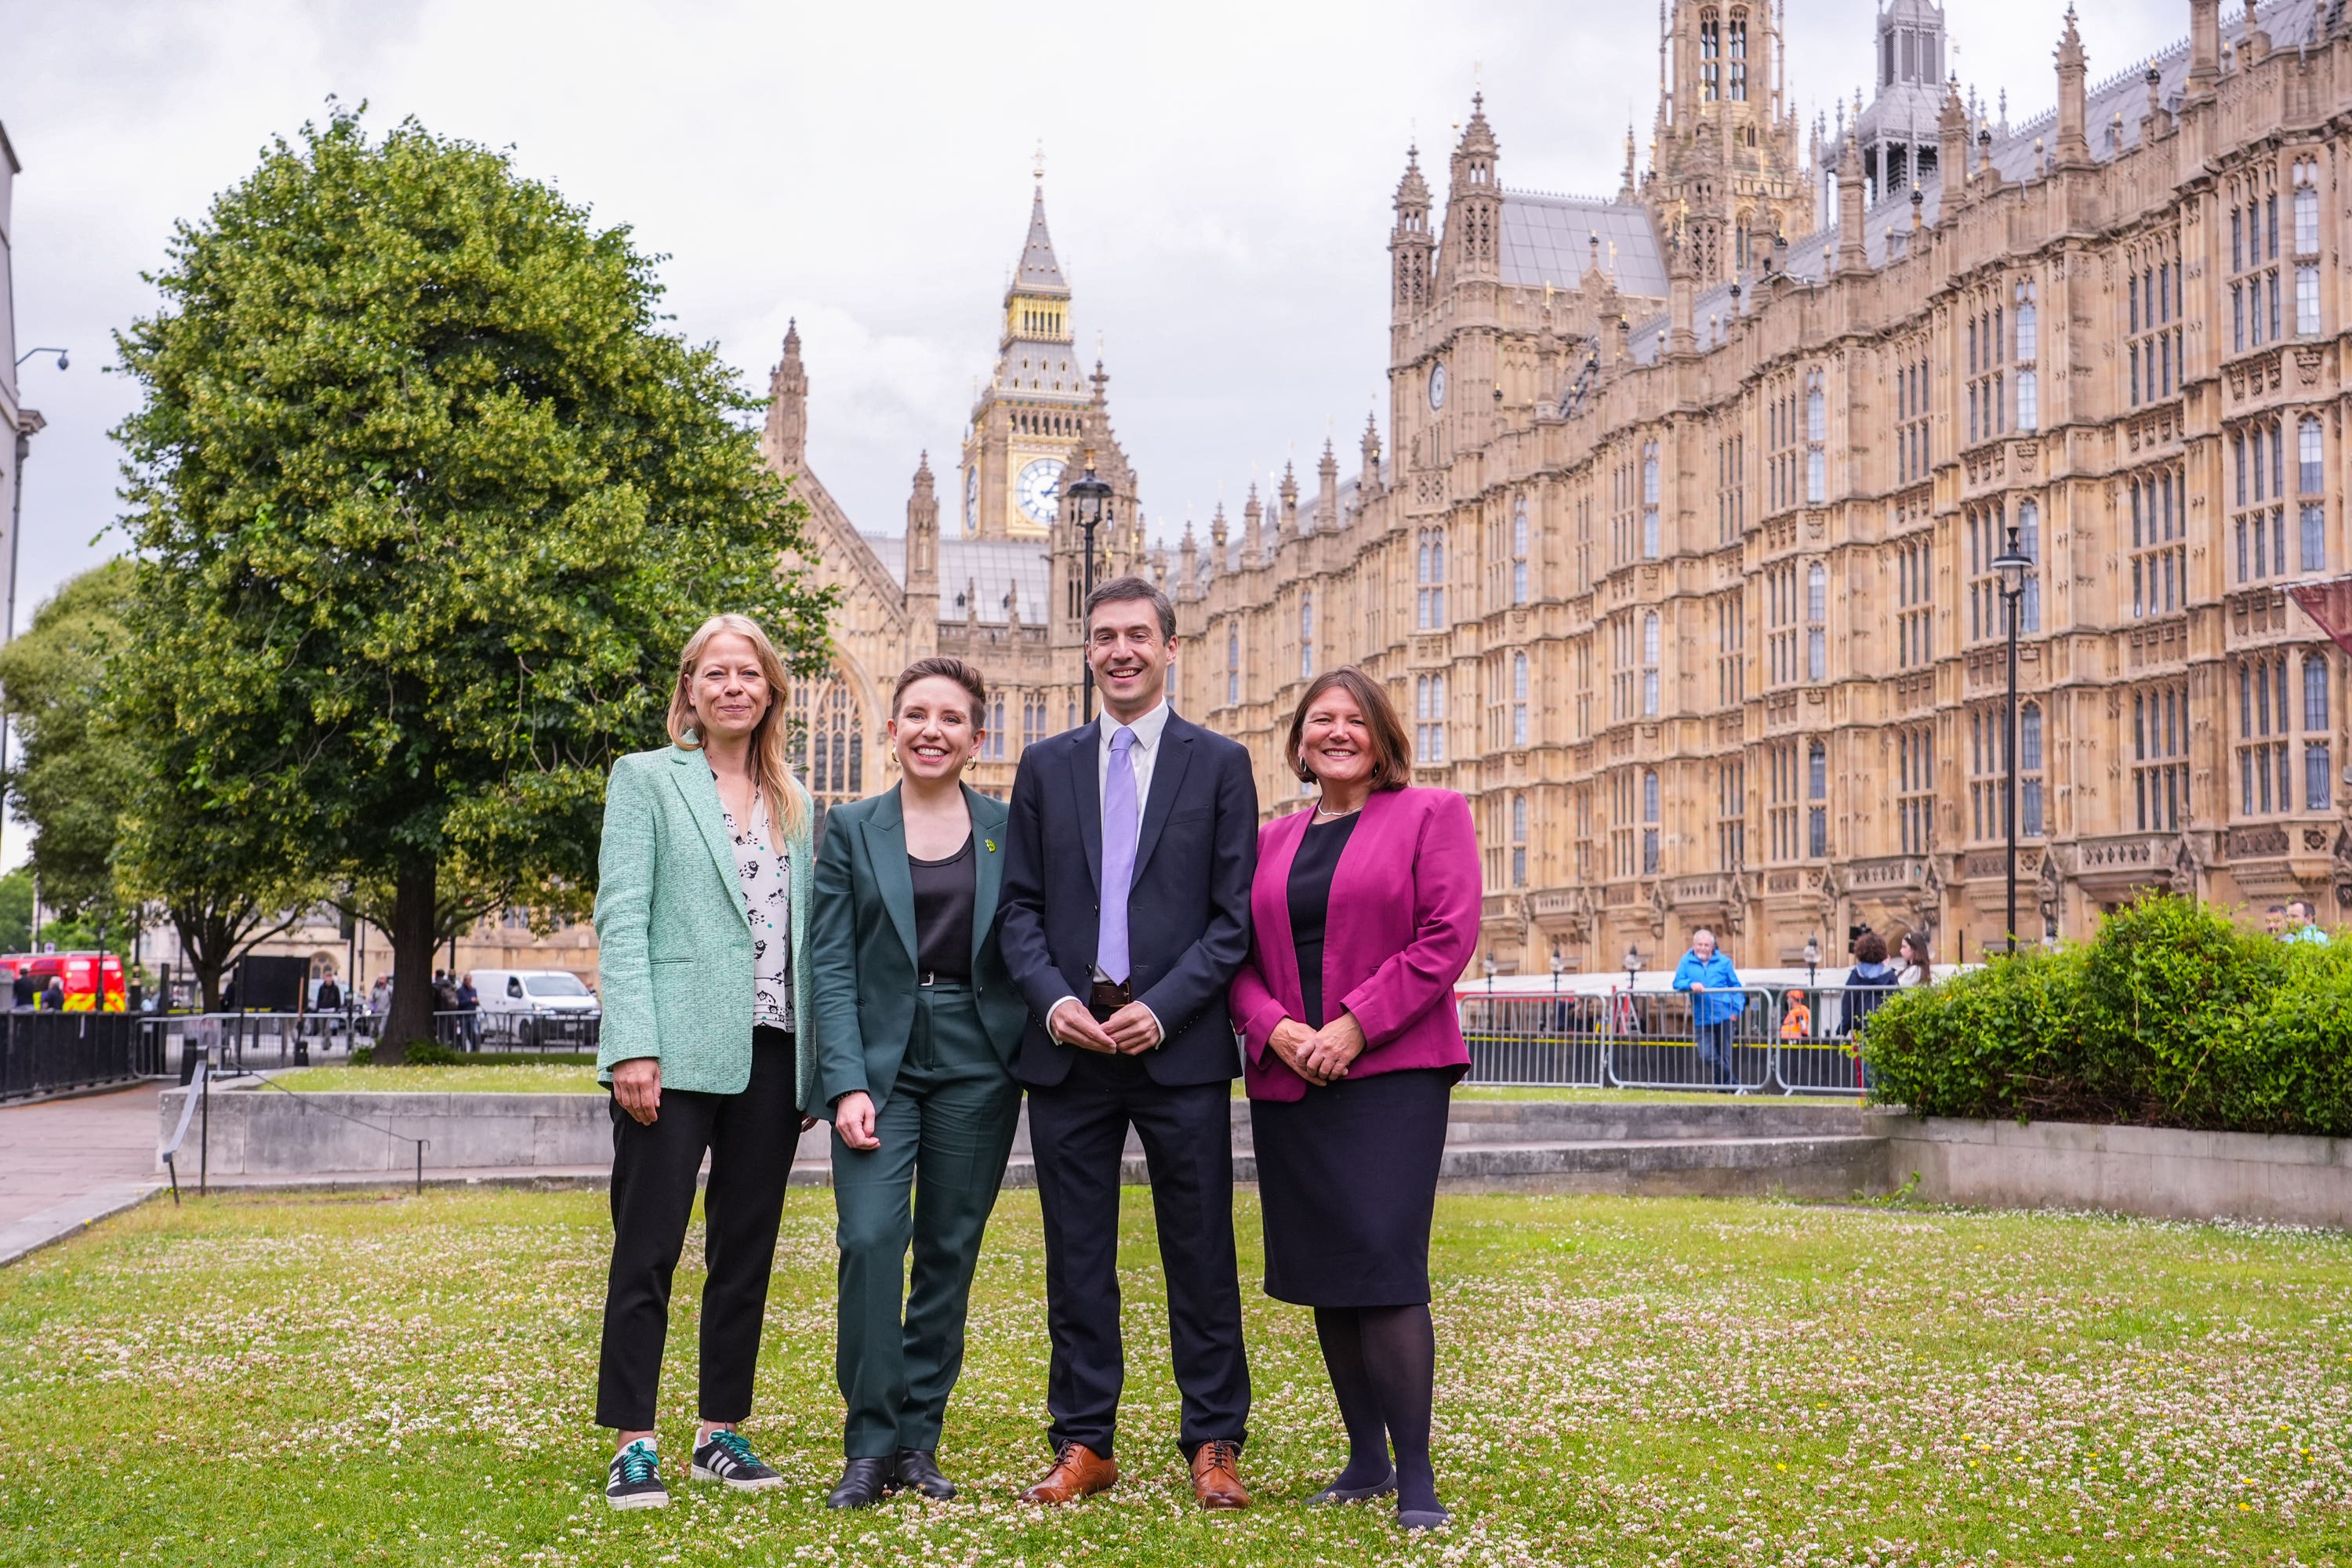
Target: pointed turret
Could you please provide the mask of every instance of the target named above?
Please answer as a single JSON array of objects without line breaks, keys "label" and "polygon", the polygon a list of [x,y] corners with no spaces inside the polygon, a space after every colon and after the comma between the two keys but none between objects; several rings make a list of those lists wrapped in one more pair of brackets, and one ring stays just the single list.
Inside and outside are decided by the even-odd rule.
[{"label": "pointed turret", "polygon": [[1277,537],[1286,541],[1299,534],[1297,500],[1299,489],[1292,464],[1286,461],[1277,492],[1280,500],[1280,511],[1277,522]]},{"label": "pointed turret", "polygon": [[1179,561],[1179,595],[1187,597],[1197,591],[1198,549],[1192,521],[1188,516],[1180,547]]},{"label": "pointed turret", "polygon": [[2085,55],[2077,27],[2074,10],[2071,3],[2064,16],[2064,27],[2056,52],[2058,106],[2055,155],[2059,167],[2072,167],[2088,163],[2091,156],[2086,136]]},{"label": "pointed turret", "polygon": [[1947,226],[1956,222],[1966,194],[1967,177],[1966,168],[1969,115],[1956,75],[1950,79],[1938,120],[1939,163],[1942,188],[1939,224]]},{"label": "pointed turret", "polygon": [[1250,485],[1244,510],[1243,563],[1245,568],[1255,568],[1264,558],[1262,528],[1263,508],[1258,497],[1256,485],[1254,480]]},{"label": "pointed turret", "polygon": [[795,319],[789,321],[780,361],[772,372],[770,405],[763,441],[772,463],[782,471],[789,473],[802,468],[805,460],[806,411],[808,389]]},{"label": "pointed turret", "polygon": [[1318,469],[1318,501],[1310,526],[1313,531],[1335,531],[1339,522],[1338,482],[1338,464],[1331,441],[1327,437]]},{"label": "pointed turret", "polygon": [[1392,317],[1401,321],[1424,308],[1429,301],[1433,239],[1429,226],[1430,191],[1417,163],[1417,147],[1409,147],[1407,168],[1397,187],[1393,202],[1396,216],[1389,247],[1392,258]]},{"label": "pointed turret", "polygon": [[1498,145],[1483,111],[1483,94],[1474,94],[1474,110],[1452,157],[1447,218],[1440,263],[1454,279],[1489,279],[1498,277],[1501,194],[1497,180]]},{"label": "pointed turret", "polygon": [[1868,268],[1865,229],[1863,164],[1857,144],[1849,139],[1837,169],[1839,237],[1835,269],[1841,273],[1865,271]]},{"label": "pointed turret", "polygon": [[1360,508],[1381,490],[1381,446],[1375,415],[1368,413],[1367,423],[1360,446],[1361,466],[1360,472]]},{"label": "pointed turret", "polygon": [[1033,193],[1033,207],[1025,241],[1013,285],[1021,292],[1067,298],[1070,291],[1055,254],[1044,206],[1041,177]]}]

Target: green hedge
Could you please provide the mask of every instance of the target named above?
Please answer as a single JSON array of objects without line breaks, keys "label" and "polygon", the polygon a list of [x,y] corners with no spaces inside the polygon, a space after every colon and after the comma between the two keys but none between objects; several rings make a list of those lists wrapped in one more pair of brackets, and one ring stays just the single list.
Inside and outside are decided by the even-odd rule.
[{"label": "green hedge", "polygon": [[2113,1122],[2205,1130],[2352,1136],[2352,943],[2290,944],[2240,931],[2220,914],[2169,896],[2148,898],[2107,918],[2092,943],[1996,959],[1980,970],[1896,995],[1871,1016],[1867,1047],[1877,1100],[1927,1115]]}]

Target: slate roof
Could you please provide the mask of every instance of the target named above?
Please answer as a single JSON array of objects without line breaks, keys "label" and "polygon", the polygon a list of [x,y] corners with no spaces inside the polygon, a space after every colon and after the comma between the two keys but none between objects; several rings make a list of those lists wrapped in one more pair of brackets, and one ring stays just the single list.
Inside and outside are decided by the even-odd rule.
[{"label": "slate roof", "polygon": [[1619,290],[1637,296],[1664,297],[1667,289],[1665,262],[1645,208],[1639,205],[1505,190],[1501,221],[1501,272],[1506,285],[1535,287],[1549,284],[1563,289],[1578,286],[1591,258],[1591,238],[1598,235],[1601,264],[1605,272],[1613,266]]},{"label": "slate roof", "polygon": [[[1024,625],[1042,625],[1050,605],[1050,572],[1048,556],[1044,542],[979,540],[942,537],[939,542],[939,619],[946,621],[965,619],[965,595],[976,583],[979,623],[1003,626],[1009,621],[1006,601],[1017,585],[1019,605]],[[899,584],[905,582],[905,536],[865,533],[863,538]]]}]

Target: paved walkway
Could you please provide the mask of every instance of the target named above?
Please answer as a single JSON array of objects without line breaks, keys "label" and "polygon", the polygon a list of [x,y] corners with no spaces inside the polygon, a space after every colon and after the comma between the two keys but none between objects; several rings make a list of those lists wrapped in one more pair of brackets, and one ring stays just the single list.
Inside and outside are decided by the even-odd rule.
[{"label": "paved walkway", "polygon": [[159,1084],[152,1082],[120,1090],[23,1106],[0,1107],[0,1263],[139,1197],[154,1186]]}]

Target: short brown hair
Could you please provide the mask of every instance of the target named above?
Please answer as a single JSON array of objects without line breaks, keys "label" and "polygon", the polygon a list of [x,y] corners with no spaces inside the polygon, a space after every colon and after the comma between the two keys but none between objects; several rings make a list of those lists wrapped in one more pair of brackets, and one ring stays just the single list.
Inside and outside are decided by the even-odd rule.
[{"label": "short brown hair", "polygon": [[971,696],[975,708],[973,728],[984,726],[988,700],[984,680],[977,667],[963,659],[950,656],[935,656],[918,659],[905,668],[898,678],[891,698],[891,716],[895,718],[904,693],[913,683],[925,679],[942,678],[956,683]]},{"label": "short brown hair", "polygon": [[1888,956],[1885,940],[1874,931],[1865,930],[1855,941],[1853,953],[1858,962],[1867,964],[1884,963]]},{"label": "short brown hair", "polygon": [[1177,626],[1175,608],[1166,594],[1148,580],[1139,575],[1128,574],[1101,584],[1087,595],[1083,608],[1083,625],[1090,635],[1093,613],[1102,604],[1124,602],[1147,602],[1152,605],[1160,627],[1163,642],[1175,640]]},{"label": "short brown hair", "polygon": [[1302,782],[1311,782],[1315,776],[1306,765],[1301,753],[1304,722],[1312,705],[1325,693],[1336,689],[1345,690],[1355,701],[1367,722],[1373,761],[1372,787],[1376,792],[1403,789],[1410,782],[1412,760],[1410,741],[1402,723],[1383,688],[1359,667],[1348,665],[1325,671],[1311,681],[1296,707],[1284,753],[1290,766]]}]

